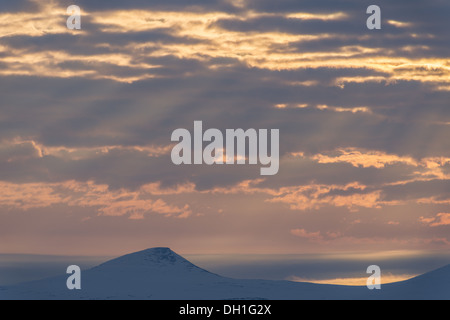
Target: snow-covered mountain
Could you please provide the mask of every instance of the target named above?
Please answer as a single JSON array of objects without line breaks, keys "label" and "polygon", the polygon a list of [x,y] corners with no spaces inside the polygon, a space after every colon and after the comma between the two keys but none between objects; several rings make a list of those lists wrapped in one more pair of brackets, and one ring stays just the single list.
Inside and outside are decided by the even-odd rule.
[{"label": "snow-covered mountain", "polygon": [[82,286],[81,290],[68,290],[66,286],[68,275],[30,282],[15,286],[0,288],[0,299],[56,299],[60,300],[71,299],[144,299],[167,300],[211,300],[244,299],[294,300],[301,299],[443,299],[450,300],[450,265],[437,270],[409,280],[392,284],[383,285],[381,290],[369,290],[365,287],[357,287],[303,283],[286,281],[246,280],[226,278],[209,272],[194,265],[168,248],[154,248],[123,256],[109,261],[91,269],[82,272],[81,280]]}]

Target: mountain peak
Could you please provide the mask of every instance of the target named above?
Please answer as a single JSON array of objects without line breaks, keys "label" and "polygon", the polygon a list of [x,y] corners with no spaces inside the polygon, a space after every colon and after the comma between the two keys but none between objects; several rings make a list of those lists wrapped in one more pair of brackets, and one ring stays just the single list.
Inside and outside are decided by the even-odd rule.
[{"label": "mountain peak", "polygon": [[191,263],[173,251],[169,248],[165,247],[156,247],[154,248],[150,248],[127,256],[134,255],[141,258],[145,261],[149,261],[153,263],[174,264],[182,262],[186,262]]},{"label": "mountain peak", "polygon": [[144,264],[161,264],[172,265],[178,262],[188,261],[178,255],[169,248],[165,247],[155,247],[125,255],[109,261],[101,265],[118,265],[125,264],[129,266],[137,264],[141,265]]},{"label": "mountain peak", "polygon": [[176,253],[169,248],[167,247],[153,247],[155,248],[150,248],[134,253],[137,254],[146,255],[159,256],[163,257],[164,256],[171,256],[175,255],[178,256]]},{"label": "mountain peak", "polygon": [[192,270],[197,269],[202,270],[167,247],[155,247],[122,256],[106,262],[97,267],[100,268],[114,267],[129,268],[148,268],[167,269],[180,268]]}]

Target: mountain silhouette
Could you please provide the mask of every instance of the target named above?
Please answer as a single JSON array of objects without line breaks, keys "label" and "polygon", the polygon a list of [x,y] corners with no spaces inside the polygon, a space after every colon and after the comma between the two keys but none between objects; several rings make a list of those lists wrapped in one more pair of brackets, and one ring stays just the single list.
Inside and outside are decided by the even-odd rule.
[{"label": "mountain silhouette", "polygon": [[116,272],[129,271],[149,273],[157,272],[160,276],[167,275],[172,277],[185,276],[187,272],[192,275],[196,274],[205,275],[205,274],[214,275],[211,273],[198,267],[174,252],[169,248],[158,247],[137,252],[125,255],[115,259],[106,262],[92,269],[98,272],[108,272],[114,269]]},{"label": "mountain silhouette", "polygon": [[435,299],[446,300],[450,299],[450,265],[406,281],[383,285],[381,290],[370,290],[366,287],[361,287],[265,280],[246,280],[223,277],[198,267],[168,248],[154,248],[125,255],[109,261],[91,269],[83,271],[81,275],[81,290],[68,290],[66,285],[67,275],[30,282],[14,286],[0,288],[0,300],[89,300],[96,299],[107,300],[142,299],[163,300],[226,300],[230,299],[275,300],[303,300],[307,299],[350,300],[368,300],[373,299],[396,300]]}]

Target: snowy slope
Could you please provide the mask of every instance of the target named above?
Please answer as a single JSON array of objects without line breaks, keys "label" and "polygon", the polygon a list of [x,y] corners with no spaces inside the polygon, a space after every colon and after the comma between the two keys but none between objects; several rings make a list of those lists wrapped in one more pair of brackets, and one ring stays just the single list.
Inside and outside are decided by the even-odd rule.
[{"label": "snowy slope", "polygon": [[180,300],[268,299],[273,300],[284,299],[288,300],[307,299],[450,299],[450,265],[432,272],[407,281],[382,286],[382,290],[369,290],[365,287],[352,287],[332,285],[325,285],[284,281],[248,280],[240,280],[227,278],[211,273],[196,266],[167,248],[153,248],[114,259],[91,269],[82,272],[82,290],[69,291],[66,287],[66,282],[68,275],[32,282],[10,287],[0,288],[0,299],[135,299]]},{"label": "snowy slope", "polygon": [[412,279],[383,286],[381,292],[377,294],[383,299],[387,299],[391,300],[398,299],[421,300],[450,300],[450,265],[446,266],[425,274],[416,277]]}]

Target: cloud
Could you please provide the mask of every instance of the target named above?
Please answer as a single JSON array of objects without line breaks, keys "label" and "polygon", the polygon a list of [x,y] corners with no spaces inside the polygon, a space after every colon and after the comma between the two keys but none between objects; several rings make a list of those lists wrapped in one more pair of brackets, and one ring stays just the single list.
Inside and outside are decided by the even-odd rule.
[{"label": "cloud", "polygon": [[[448,36],[448,4],[441,1],[381,1],[383,32],[373,32],[366,29],[366,4],[356,0],[336,1],[253,0],[193,1],[55,1],[50,2],[26,1],[3,1],[0,5],[0,180],[4,192],[0,204],[6,213],[31,211],[48,216],[59,206],[75,211],[95,212],[103,222],[110,216],[163,222],[165,218],[201,218],[203,225],[185,227],[198,236],[214,225],[214,214],[221,211],[221,222],[236,231],[234,219],[238,216],[242,224],[237,232],[248,235],[257,214],[260,230],[239,241],[248,243],[271,230],[287,248],[293,241],[285,235],[294,223],[302,223],[297,235],[316,239],[308,245],[320,245],[340,234],[342,246],[384,245],[372,239],[391,239],[394,246],[420,246],[445,244],[446,236],[436,227],[433,237],[426,233],[416,235],[413,229],[424,212],[446,212],[449,204],[450,142]],[[275,176],[261,181],[258,166],[174,166],[170,161],[171,133],[178,128],[192,129],[194,120],[202,120],[206,127],[224,130],[233,128],[280,129],[280,172]],[[82,9],[82,31],[69,31],[66,27],[66,7],[77,3]],[[216,244],[234,242],[224,230]],[[445,223],[446,216],[436,216],[425,225]]]},{"label": "cloud", "polygon": [[[22,29],[3,30],[4,34],[44,37],[41,47],[34,46],[34,50],[24,50],[24,45],[13,38],[11,42],[21,46],[22,50],[14,46],[6,47],[9,57],[4,60],[10,67],[3,70],[5,74],[50,76],[63,78],[78,76],[96,79],[105,78],[121,82],[132,82],[157,77],[158,65],[138,63],[143,57],[156,58],[170,56],[203,62],[219,58],[233,58],[248,66],[270,70],[291,70],[325,68],[343,69],[348,67],[348,59],[352,59],[352,68],[367,68],[375,74],[382,72],[383,76],[356,77],[344,76],[334,81],[337,86],[344,86],[350,83],[410,81],[414,80],[443,88],[448,85],[447,74],[446,55],[416,59],[417,55],[433,50],[433,43],[422,45],[405,41],[401,52],[396,51],[400,40],[409,39],[410,34],[397,34],[396,29],[388,29],[389,33],[397,38],[385,50],[386,43],[373,45],[374,37],[367,34],[367,30],[360,26],[360,19],[354,20],[355,7],[347,13],[330,4],[329,13],[315,12],[316,5],[308,4],[300,10],[289,13],[256,11],[250,10],[255,4],[248,2],[248,11],[228,10],[236,7],[228,2],[211,1],[211,12],[203,1],[200,7],[189,3],[187,10],[171,5],[164,9],[157,3],[147,4],[143,2],[129,3],[125,6],[109,1],[100,13],[90,11],[102,8],[84,2],[79,4],[86,10],[82,31],[75,36],[65,30],[63,7],[61,3],[53,2],[41,7],[37,13],[39,18],[17,13],[14,19],[41,23],[38,27],[22,23]],[[67,46],[53,46],[53,50],[44,51],[45,43],[57,43],[63,42]],[[332,51],[329,45],[337,39],[341,39],[341,44],[335,43]],[[81,44],[86,52],[77,56]],[[307,48],[311,45],[319,44],[314,51]],[[413,51],[415,56],[409,58],[407,54]],[[49,11],[53,20],[48,19]]]},{"label": "cloud", "polygon": [[105,216],[120,216],[129,215],[129,218],[135,220],[144,219],[144,214],[152,212],[165,215],[167,217],[175,216],[179,218],[186,218],[190,216],[192,212],[189,209],[189,205],[185,205],[185,207],[181,208],[174,206],[169,205],[161,199],[155,201],[151,200],[140,200],[132,198],[128,200],[123,200],[113,203],[108,206],[104,207],[99,210],[99,214]]},{"label": "cloud", "polygon": [[9,163],[17,161],[23,161],[27,159],[34,158],[42,158],[43,156],[42,149],[33,141],[23,141],[18,139],[11,141],[6,141],[0,142],[0,158],[4,161]]},{"label": "cloud", "polygon": [[420,221],[430,226],[431,227],[445,226],[450,225],[450,214],[448,213],[439,213],[434,217],[430,218],[420,217]]},{"label": "cloud", "polygon": [[292,235],[307,239],[309,241],[315,242],[319,242],[323,241],[323,238],[320,232],[307,232],[306,230],[302,229],[295,229],[291,230],[291,232]]},{"label": "cloud", "polygon": [[32,208],[39,208],[48,207],[62,202],[63,200],[61,196],[53,193],[53,188],[50,186],[37,183],[33,184],[22,185],[6,183],[0,183],[1,195],[0,205],[4,208],[18,208],[22,210],[28,210]]},{"label": "cloud", "polygon": [[0,206],[7,209],[17,209],[25,211],[38,208],[48,208],[57,205],[66,205],[70,207],[88,207],[97,208],[99,216],[127,216],[131,219],[143,219],[146,214],[156,213],[167,217],[186,218],[190,216],[192,212],[187,204],[182,207],[170,204],[160,198],[154,198],[150,199],[147,190],[141,190],[133,192],[125,190],[110,190],[107,185],[99,185],[90,181],[86,183],[81,183],[74,181],[68,181],[61,183],[35,183],[17,184],[0,182],[0,189],[2,192],[0,198]]},{"label": "cloud", "polygon": [[351,148],[349,149],[342,149],[337,151],[340,155],[333,157],[319,154],[314,156],[314,159],[321,163],[325,163],[346,162],[350,163],[356,167],[360,166],[366,168],[368,167],[383,168],[387,165],[398,163],[403,163],[407,165],[417,166],[417,163],[414,159],[406,157],[399,157],[395,155],[388,155],[384,153],[373,151],[363,152],[362,151]]},{"label": "cloud", "polygon": [[345,207],[352,211],[357,211],[359,207],[370,208],[380,208],[387,203],[381,199],[381,191],[365,191],[366,187],[355,183],[343,186],[321,185],[311,185],[299,187],[284,188],[281,195],[265,201],[275,203],[284,203],[288,204],[291,210],[309,210],[318,209],[326,206]]}]

